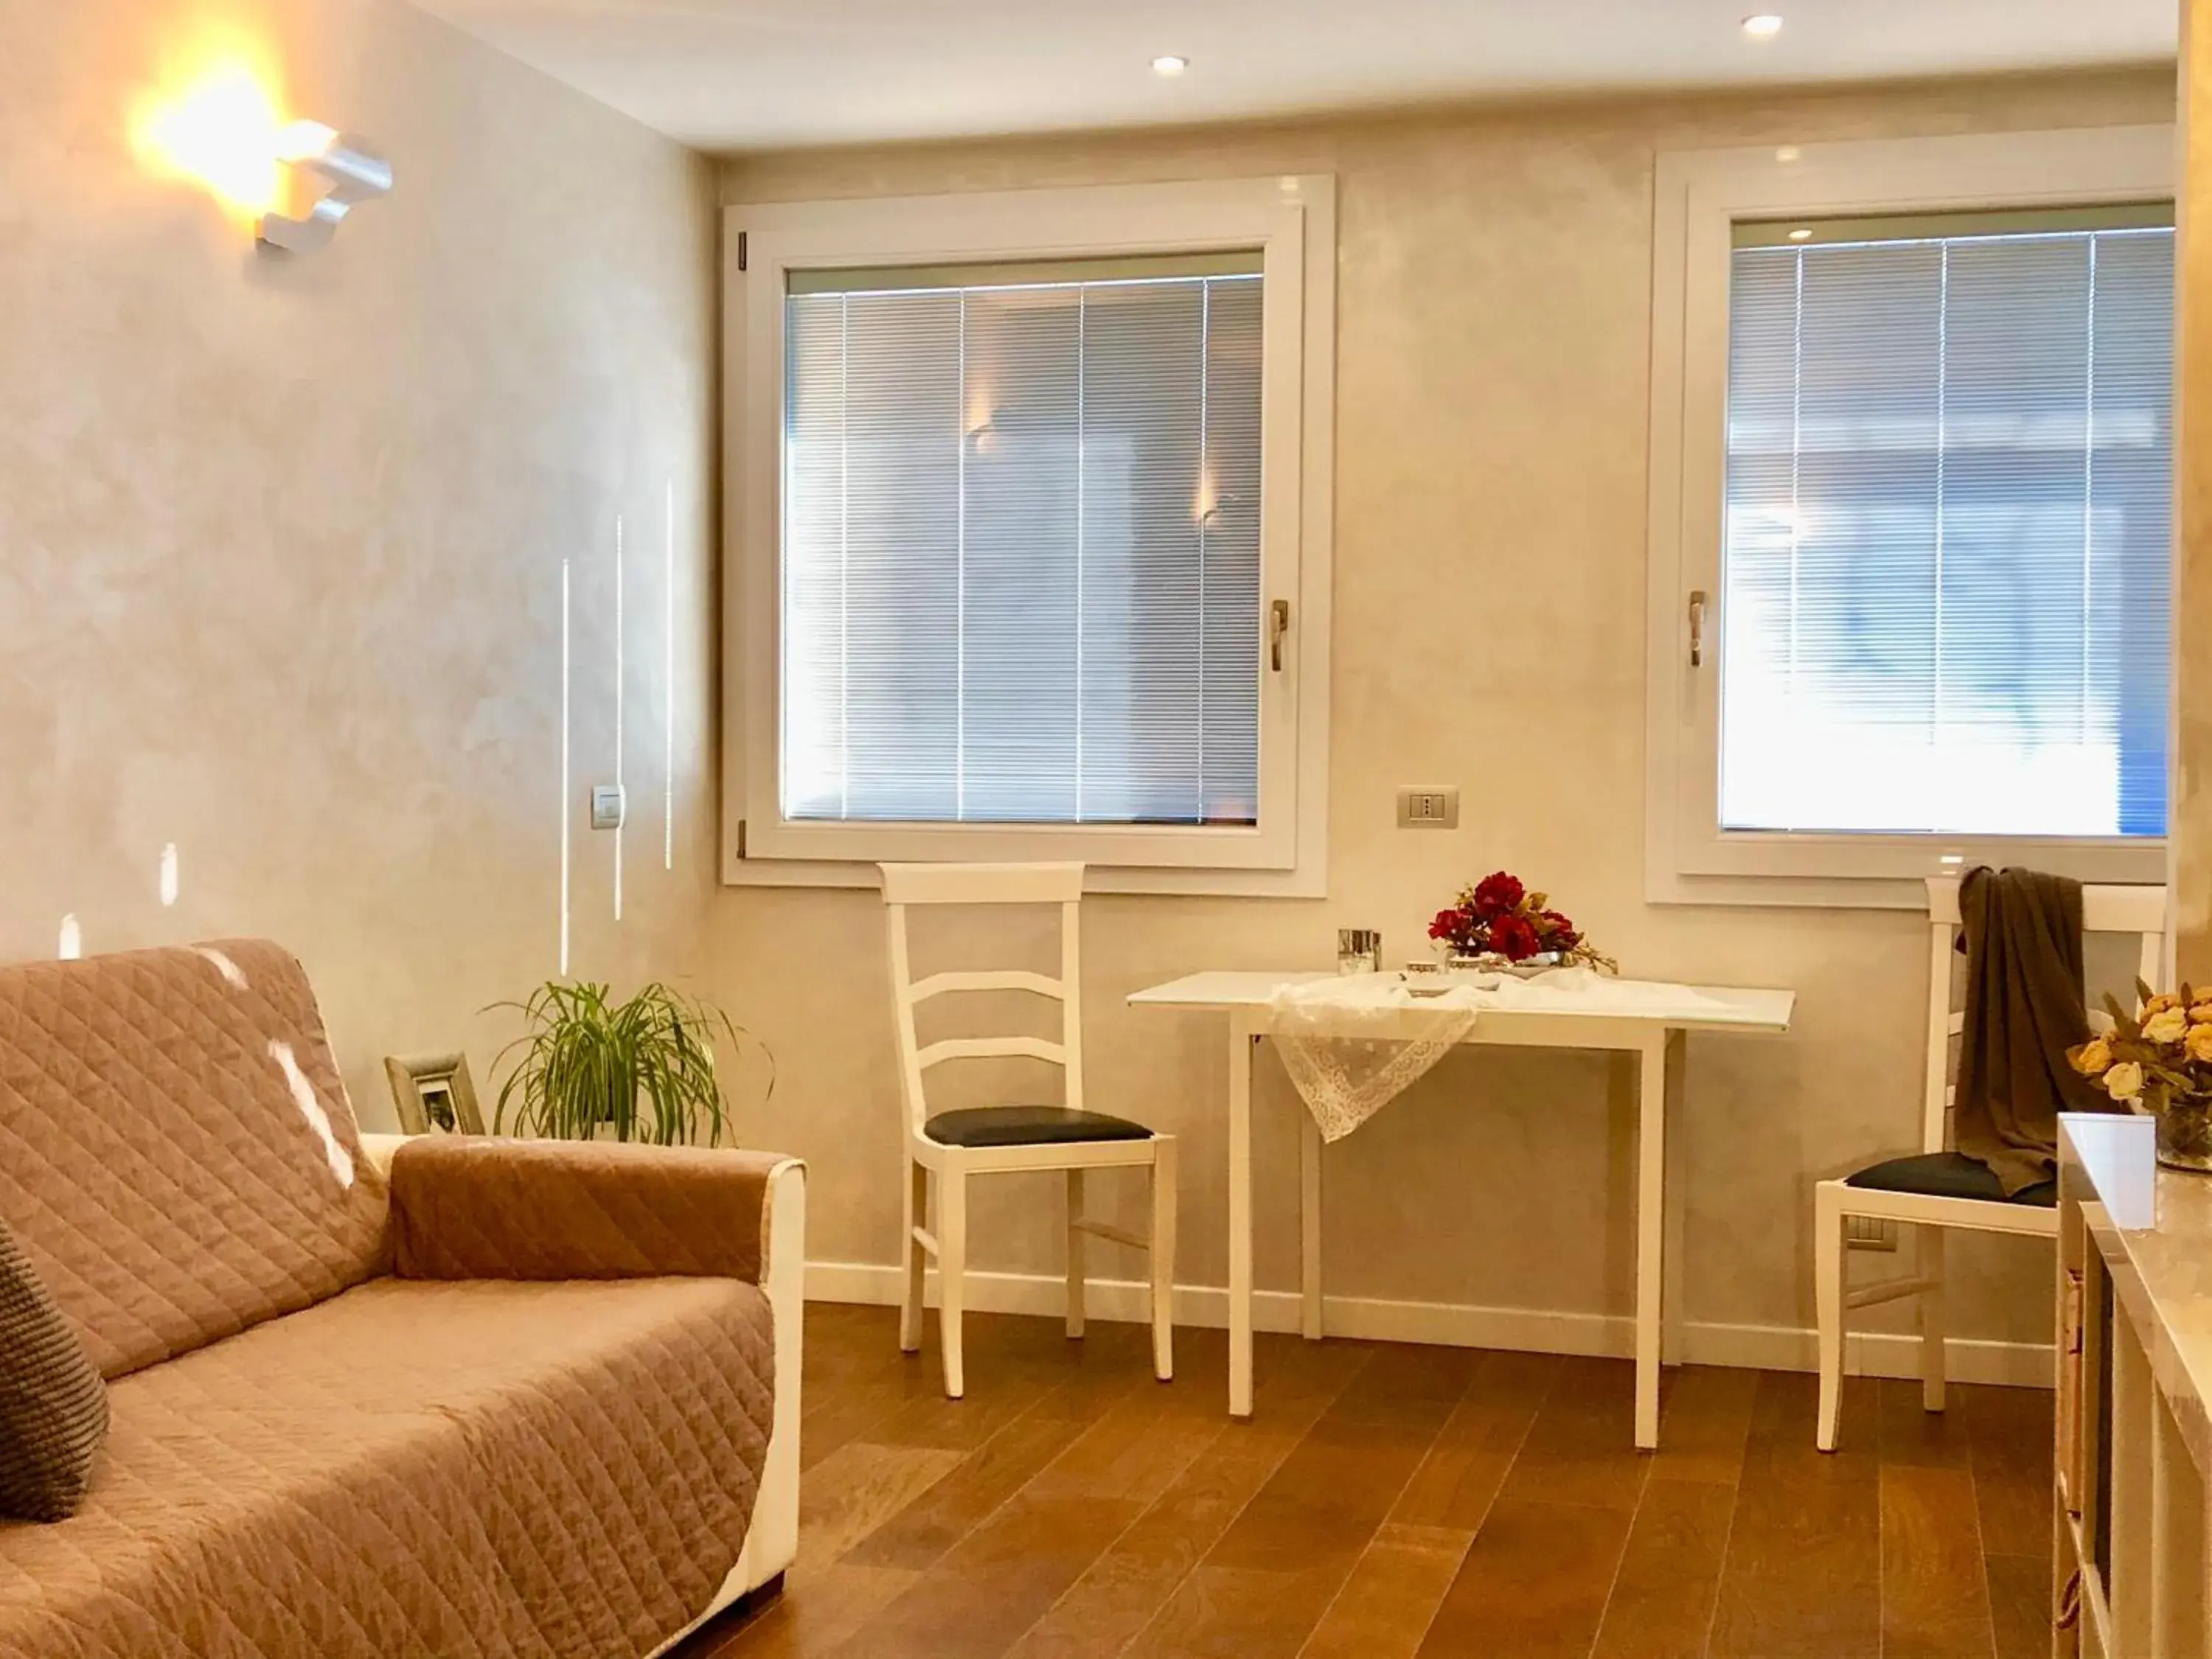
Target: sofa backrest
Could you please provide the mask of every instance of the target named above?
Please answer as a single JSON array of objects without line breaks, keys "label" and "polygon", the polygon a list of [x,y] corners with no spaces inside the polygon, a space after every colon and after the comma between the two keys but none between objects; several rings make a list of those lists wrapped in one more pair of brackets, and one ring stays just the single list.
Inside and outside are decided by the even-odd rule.
[{"label": "sofa backrest", "polygon": [[284,950],[266,941],[225,941],[0,969],[0,1212],[106,1376],[119,1376],[330,1297],[385,1269],[389,1259],[387,1184],[361,1152],[358,1131],[302,967]]}]

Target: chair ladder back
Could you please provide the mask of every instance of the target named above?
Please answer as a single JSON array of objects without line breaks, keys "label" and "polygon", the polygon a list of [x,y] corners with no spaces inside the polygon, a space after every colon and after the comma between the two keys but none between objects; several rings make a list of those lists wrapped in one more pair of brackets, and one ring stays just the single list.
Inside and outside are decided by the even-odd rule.
[{"label": "chair ladder back", "polygon": [[2166,934],[2162,932],[2155,933],[2147,933],[2142,935],[2142,944],[2139,952],[2137,976],[2155,988],[2169,977],[2170,971],[2166,966]]},{"label": "chair ladder back", "polygon": [[[1952,968],[1962,923],[1959,878],[1938,878],[1927,880],[1930,933],[1928,1040],[1923,1096],[1923,1152],[1938,1152],[1950,1149],[1955,1089],[1951,1081],[1951,1040],[1963,1035],[1964,1013],[1951,1007]],[[2168,972],[2166,958],[2167,891],[2153,885],[2091,884],[2082,887],[2083,933],[2138,934],[2137,976],[2156,988]]]},{"label": "chair ladder back", "polygon": [[[1085,868],[1082,865],[881,865],[902,1084],[911,1132],[920,1135],[927,1119],[925,1073],[938,1064],[963,1059],[1019,1057],[1042,1060],[1062,1067],[1066,1105],[1082,1109],[1079,906]],[[944,971],[917,981],[913,978],[907,912],[914,905],[981,908],[1055,902],[1060,908],[1060,974],[1058,979],[1024,969]],[[1062,1006],[1059,1042],[1025,1035],[947,1038],[923,1046],[918,1038],[918,1006],[940,994],[1017,990],[1058,1000]]]},{"label": "chair ladder back", "polygon": [[1940,1152],[1949,1149],[1953,1091],[1950,1077],[1952,1040],[1963,1030],[1963,1013],[1954,1012],[1950,1003],[1959,927],[1954,883],[1949,920],[1931,903],[1929,994],[1923,1094],[1923,1152]]},{"label": "chair ladder back", "polygon": [[2167,891],[2162,887],[2101,885],[2084,887],[2083,896],[2085,933],[2135,933],[2140,937],[2136,975],[2155,990],[2162,988],[2172,972],[2166,959],[2167,916]]},{"label": "chair ladder back", "polygon": [[916,998],[911,974],[905,905],[894,902],[886,906],[891,973],[890,977],[895,1029],[898,1042],[901,1087],[911,1133],[920,1134],[927,1117],[926,1099],[915,1018]]},{"label": "chair ladder back", "polygon": [[1079,1111],[1085,1109],[1083,1097],[1084,1066],[1081,1028],[1081,1005],[1079,901],[1070,900],[1060,905],[1061,968],[1060,982],[1062,1007],[1062,1064],[1064,1070],[1064,1103],[1069,1109]]}]

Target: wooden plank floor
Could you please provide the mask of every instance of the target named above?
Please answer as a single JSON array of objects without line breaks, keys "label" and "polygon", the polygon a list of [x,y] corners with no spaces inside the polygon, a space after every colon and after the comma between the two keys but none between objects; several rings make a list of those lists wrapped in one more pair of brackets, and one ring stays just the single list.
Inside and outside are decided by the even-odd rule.
[{"label": "wooden plank floor", "polygon": [[901,1356],[894,1310],[815,1304],[807,1312],[800,1552],[782,1599],[695,1638],[683,1659],[1436,1659],[1495,1655],[1517,1659],[2027,1659],[2046,1653],[2051,1397],[2043,1391],[1959,1387],[1942,1417],[1920,1410],[1917,1384],[1855,1380],[1846,1385],[1843,1448],[1829,1457],[1813,1450],[1814,1382],[1809,1376],[1689,1368],[1667,1374],[1661,1451],[1632,1451],[1628,1362],[1261,1335],[1255,1419],[1232,1424],[1223,1413],[1225,1346],[1220,1332],[1178,1331],[1176,1382],[1153,1382],[1140,1328],[1097,1322],[1078,1344],[1048,1320],[969,1316],[967,1401],[944,1400],[935,1350]]}]

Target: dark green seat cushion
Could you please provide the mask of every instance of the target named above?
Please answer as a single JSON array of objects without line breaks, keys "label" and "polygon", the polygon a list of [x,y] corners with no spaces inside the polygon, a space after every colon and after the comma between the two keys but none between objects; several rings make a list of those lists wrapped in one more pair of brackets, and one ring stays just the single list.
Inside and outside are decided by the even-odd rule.
[{"label": "dark green seat cushion", "polygon": [[927,1120],[925,1133],[941,1145],[975,1148],[1147,1139],[1153,1133],[1145,1126],[1107,1115],[1073,1110],[1059,1106],[1007,1106],[959,1109],[943,1113]]},{"label": "dark green seat cushion", "polygon": [[1897,1158],[1861,1170],[1847,1178],[1846,1184],[1856,1188],[2052,1208],[2057,1204],[2057,1182],[2045,1182],[2027,1188],[2008,1200],[1996,1175],[1978,1160],[1954,1151]]}]

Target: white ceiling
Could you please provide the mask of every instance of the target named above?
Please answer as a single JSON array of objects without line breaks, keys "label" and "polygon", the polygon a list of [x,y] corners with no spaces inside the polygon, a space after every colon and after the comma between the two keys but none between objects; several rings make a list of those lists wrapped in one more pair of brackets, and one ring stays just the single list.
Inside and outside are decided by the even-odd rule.
[{"label": "white ceiling", "polygon": [[[687,143],[712,150],[1188,122],[1504,94],[1826,81],[2141,62],[2174,53],[2179,0],[418,0],[484,40]],[[1782,35],[1765,44],[1747,41],[1737,25],[1743,13],[1771,8],[1787,17]],[[1191,70],[1177,81],[1155,76],[1149,62],[1164,52],[1188,56]]]}]

